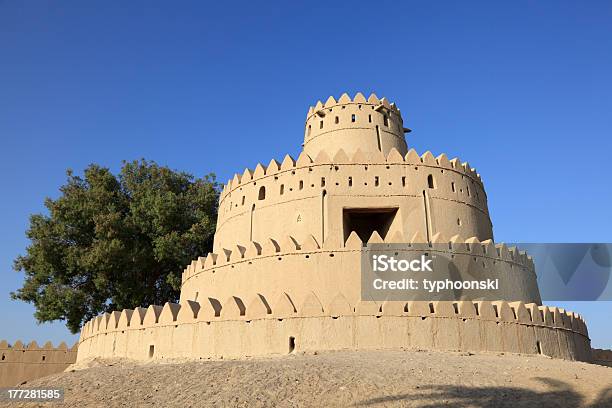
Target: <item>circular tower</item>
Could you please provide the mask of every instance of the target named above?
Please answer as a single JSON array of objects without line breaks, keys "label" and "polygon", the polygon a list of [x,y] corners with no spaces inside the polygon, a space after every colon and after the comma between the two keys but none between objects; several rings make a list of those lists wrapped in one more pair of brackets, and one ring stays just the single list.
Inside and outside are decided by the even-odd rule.
[{"label": "circular tower", "polygon": [[[577,315],[541,305],[533,261],[524,251],[494,243],[485,190],[479,175],[468,163],[427,152],[421,155],[406,147],[402,118],[396,106],[373,95],[366,99],[359,93],[352,100],[345,94],[337,101],[331,97],[308,111],[303,150],[296,160],[288,155],[279,163],[275,159],[235,175],[221,191],[213,252],[195,260],[183,271],[180,303],[109,313],[88,322],[81,333],[78,358],[122,356],[144,360],[167,358],[235,358],[310,350],[401,348],[520,352],[589,361],[590,347],[585,324]],[[378,299],[363,291],[363,253],[374,246],[391,255],[411,257],[427,255],[434,271],[475,279],[500,278],[503,283],[492,299],[483,299],[481,292],[454,301]]]},{"label": "circular tower", "polygon": [[[362,243],[381,241],[387,243],[436,244],[457,263],[466,256],[473,264],[460,267],[482,276],[493,276],[506,271],[512,264],[503,259],[503,247],[495,248],[485,189],[479,175],[469,164],[442,154],[436,157],[429,152],[419,155],[413,149],[407,150],[402,119],[398,107],[373,95],[367,100],[359,93],[352,99],[345,94],[336,101],[332,96],[323,105],[320,101],[308,112],[304,149],[297,159],[287,156],[280,163],[273,159],[266,165],[260,163],[229,180],[221,193],[213,251],[206,259],[194,263],[183,276],[181,299],[194,301],[203,297],[221,299],[231,296],[245,297],[253,291],[273,297],[284,291],[291,292],[299,302],[312,291],[325,300],[330,300],[339,288],[351,303],[360,300],[360,250]],[[534,276],[526,259],[521,266],[525,271],[511,276],[518,281],[511,286],[507,299],[540,302]],[[480,250],[482,258],[466,255],[473,250]]]},{"label": "circular tower", "polygon": [[389,103],[385,98],[379,100],[373,93],[367,100],[360,92],[352,99],[345,93],[336,101],[331,95],[324,104],[319,101],[314,107],[310,107],[307,115],[303,147],[305,153],[314,158],[319,152],[324,151],[333,156],[338,150],[343,149],[349,156],[353,154],[359,149],[366,154],[381,152],[386,156],[394,147],[402,155],[407,154],[407,145],[403,134],[411,131],[404,127],[402,118],[399,110],[393,103]]},{"label": "circular tower", "polygon": [[291,236],[299,241],[311,235],[321,244],[341,247],[354,230],[364,242],[376,231],[383,239],[398,234],[409,240],[418,234],[422,241],[430,241],[438,232],[444,236],[475,237],[482,241],[493,238],[485,190],[479,175],[469,165],[456,159],[450,160],[443,154],[436,158],[429,151],[420,156],[413,150],[407,151],[402,118],[398,107],[372,94],[367,101],[360,92],[352,99],[345,94],[337,101],[331,96],[324,105],[320,101],[308,112],[304,150],[296,160],[287,155],[281,163],[271,160],[267,165],[261,164],[234,176],[225,187],[221,196],[213,251],[218,254],[235,245],[265,241],[269,238]]}]

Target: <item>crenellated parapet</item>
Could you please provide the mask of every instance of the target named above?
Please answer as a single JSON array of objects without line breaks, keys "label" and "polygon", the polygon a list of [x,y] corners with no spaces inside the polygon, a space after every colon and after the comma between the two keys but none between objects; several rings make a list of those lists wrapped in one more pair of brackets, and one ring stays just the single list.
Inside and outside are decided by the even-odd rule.
[{"label": "crenellated parapet", "polygon": [[[363,242],[354,231],[342,245],[322,244],[313,236],[297,237],[291,236],[267,238],[258,242],[238,243],[222,248],[220,253],[211,253],[194,261],[183,271],[182,278],[181,300],[197,300],[207,296],[224,297],[230,294],[241,294],[256,290],[262,293],[269,293],[277,290],[289,290],[297,296],[302,296],[310,290],[314,290],[324,297],[333,296],[333,288],[342,287],[351,302],[359,301],[361,294],[361,252],[366,243],[401,244],[402,255],[408,256],[427,252],[433,254],[433,270],[442,270],[448,267],[445,263],[450,259],[459,270],[469,270],[475,276],[499,277],[507,287],[504,299],[541,303],[537,285],[533,259],[523,251],[491,240],[480,241],[477,237],[464,238],[457,236],[448,237],[438,232],[430,241],[417,232],[411,237],[405,237],[399,233],[388,235],[384,240],[377,232],[373,233],[368,242]],[[279,288],[277,283],[280,276],[283,280],[283,286]]]},{"label": "crenellated parapet", "polygon": [[404,134],[410,131],[404,125],[400,111],[394,103],[390,103],[386,98],[379,99],[374,93],[367,99],[359,92],[352,99],[345,93],[337,100],[331,96],[323,103],[319,100],[314,107],[310,107],[306,118],[303,148],[306,153],[314,157],[322,151],[332,155],[341,149],[352,155],[358,148],[367,153],[374,152],[381,152],[385,155],[394,148],[404,155],[407,151],[407,147]]},{"label": "crenellated parapet", "polygon": [[247,244],[236,244],[227,248],[223,248],[222,254],[212,253],[191,262],[182,273],[183,283],[193,276],[203,272],[212,271],[224,266],[230,266],[259,259],[271,257],[280,257],[293,254],[303,254],[312,255],[316,253],[325,253],[360,252],[364,244],[373,243],[407,244],[406,250],[420,251],[424,249],[456,255],[462,255],[485,258],[493,261],[511,264],[519,268],[534,273],[534,263],[532,257],[515,246],[509,247],[504,243],[495,243],[491,240],[479,241],[477,237],[463,238],[456,236],[447,238],[441,233],[436,234],[429,243],[419,234],[413,235],[410,239],[406,239],[398,233],[385,239],[375,232],[367,242],[364,242],[353,232],[342,248],[330,247],[321,247],[314,236],[308,236],[298,241],[295,237],[287,236],[281,239],[277,238],[269,238],[261,242],[253,241]]},{"label": "crenellated parapet", "polygon": [[31,380],[62,371],[70,365],[76,362],[78,343],[76,343],[70,348],[63,342],[56,347],[50,342],[46,342],[43,346],[39,346],[35,340],[25,345],[20,340],[11,345],[3,339],[0,343],[0,387],[5,387],[17,385],[25,381]]},{"label": "crenellated parapet", "polygon": [[[142,360],[182,358],[240,358],[249,356],[283,354],[294,352],[351,349],[414,349],[472,351],[494,351],[529,354],[540,354],[572,360],[591,361],[590,344],[585,323],[579,315],[557,308],[519,302],[460,301],[456,302],[382,302],[362,301],[351,304],[342,293],[338,293],[325,303],[312,291],[299,302],[290,294],[283,292],[274,298],[268,298],[261,294],[254,294],[246,298],[231,296],[223,300],[211,298],[201,302],[186,301],[180,304],[167,303],[163,306],[151,306],[145,310],[142,318],[115,320],[101,316],[87,323],[83,329],[80,341],[79,361],[91,357],[124,357]],[[120,316],[134,314],[132,310],[119,312]]]},{"label": "crenellated parapet", "polygon": [[463,162],[458,158],[449,159],[445,153],[435,156],[429,151],[419,155],[414,149],[410,149],[405,155],[400,154],[397,149],[393,149],[385,156],[381,152],[365,153],[360,149],[350,156],[342,149],[331,156],[324,152],[312,157],[303,152],[295,159],[289,155],[285,156],[281,163],[273,158],[267,166],[259,162],[253,169],[247,168],[241,173],[237,173],[224,184],[220,197],[221,204],[226,198],[236,191],[240,191],[247,186],[276,179],[284,173],[295,175],[298,170],[305,169],[309,172],[317,166],[339,165],[360,166],[366,165],[379,166],[417,166],[433,168],[440,171],[447,170],[455,173],[463,178],[468,178],[471,182],[478,184],[484,195],[484,187],[479,173],[467,162]]}]

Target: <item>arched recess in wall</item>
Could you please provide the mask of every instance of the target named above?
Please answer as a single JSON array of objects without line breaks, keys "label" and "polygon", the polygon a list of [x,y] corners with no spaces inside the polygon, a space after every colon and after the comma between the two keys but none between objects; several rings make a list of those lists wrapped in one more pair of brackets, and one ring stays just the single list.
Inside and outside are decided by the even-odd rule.
[{"label": "arched recess in wall", "polygon": [[429,194],[427,190],[422,190],[423,197],[424,219],[425,223],[426,239],[429,243],[432,235],[432,227],[431,212]]},{"label": "arched recess in wall", "polygon": [[434,189],[435,187],[435,182],[434,178],[432,174],[429,174],[427,179],[428,183],[429,190],[430,189]]},{"label": "arched recess in wall", "polygon": [[321,191],[321,243],[322,245],[325,240],[326,236],[325,231],[325,216],[327,204],[327,193],[325,189]]},{"label": "arched recess in wall", "polygon": [[264,200],[266,195],[266,193],[265,186],[261,186],[259,189],[258,196],[258,200]]},{"label": "arched recess in wall", "polygon": [[253,228],[254,218],[255,204],[252,204],[250,214],[250,241],[253,241]]}]

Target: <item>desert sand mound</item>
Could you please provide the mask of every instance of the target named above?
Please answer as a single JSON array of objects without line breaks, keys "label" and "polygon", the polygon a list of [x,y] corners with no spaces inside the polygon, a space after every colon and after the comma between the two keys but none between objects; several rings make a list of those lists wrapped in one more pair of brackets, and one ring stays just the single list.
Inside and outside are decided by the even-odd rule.
[{"label": "desert sand mound", "polygon": [[125,361],[93,361],[62,373],[27,383],[21,387],[65,387],[65,407],[179,407],[230,406],[335,407],[406,406],[433,407],[443,405],[465,407],[516,406],[535,407],[612,407],[612,368],[576,362],[557,360],[536,356],[405,351],[346,351],[238,361],[171,362],[142,364]]}]

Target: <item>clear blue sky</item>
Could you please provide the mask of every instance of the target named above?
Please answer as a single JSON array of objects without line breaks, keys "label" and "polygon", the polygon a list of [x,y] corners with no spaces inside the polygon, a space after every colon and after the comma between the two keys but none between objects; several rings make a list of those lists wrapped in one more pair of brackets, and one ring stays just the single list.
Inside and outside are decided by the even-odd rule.
[{"label": "clear blue sky", "polygon": [[[410,129],[409,144],[421,153],[427,150],[467,160],[483,175],[497,242],[610,242],[612,187],[609,165],[612,138],[612,3],[605,1],[421,2],[204,2],[0,1],[0,273],[0,338],[45,341],[75,340],[60,323],[35,325],[31,306],[10,300],[7,293],[19,287],[24,276],[11,270],[12,260],[25,249],[29,214],[42,211],[44,197],[56,197],[67,167],[80,171],[92,161],[118,170],[122,159],[145,158],[198,175],[214,171],[222,182],[249,166],[299,152],[307,106],[330,95],[373,91],[398,103]],[[562,304],[586,316],[594,346],[612,348],[612,302],[582,303]]]}]

